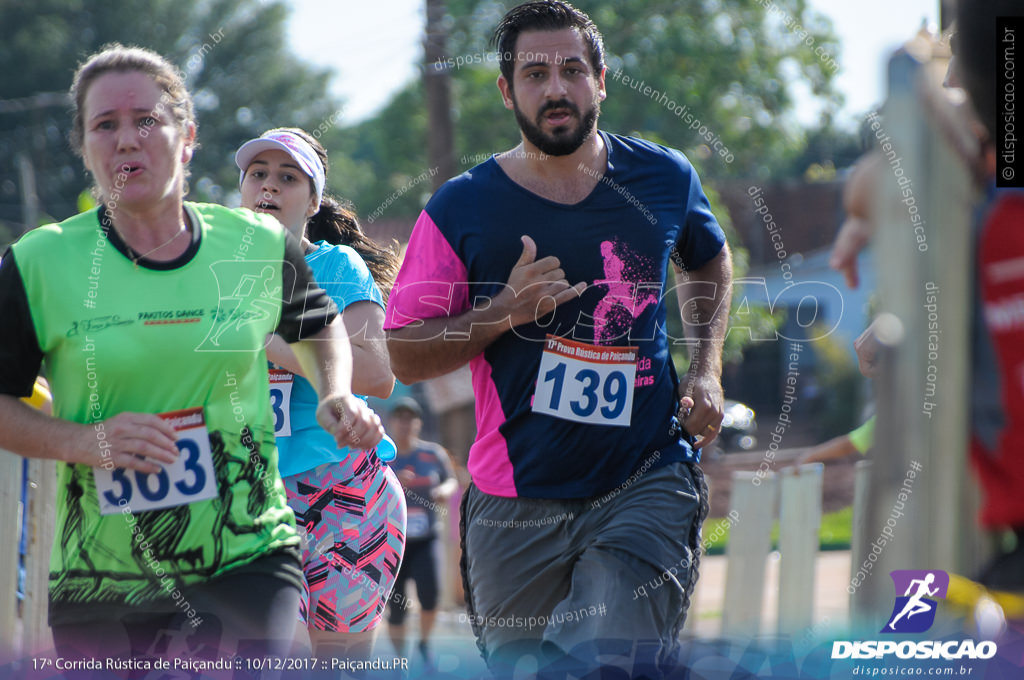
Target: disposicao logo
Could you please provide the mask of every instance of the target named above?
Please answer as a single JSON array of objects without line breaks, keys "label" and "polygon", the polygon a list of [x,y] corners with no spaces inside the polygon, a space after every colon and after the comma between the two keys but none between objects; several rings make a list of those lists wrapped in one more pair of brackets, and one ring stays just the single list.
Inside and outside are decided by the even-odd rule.
[{"label": "disposicao logo", "polygon": [[880,632],[885,633],[923,633],[933,625],[937,608],[937,599],[945,599],[949,583],[949,576],[947,572],[939,570],[897,570],[890,572],[896,591],[895,603],[889,620]]},{"label": "disposicao logo", "polygon": [[[921,633],[931,628],[934,623],[939,599],[945,599],[949,583],[949,574],[941,570],[895,570],[890,573],[896,592],[892,613],[880,633],[894,634]],[[832,659],[882,659],[891,654],[901,659],[990,659],[997,653],[997,645],[994,641],[950,640],[898,641],[889,639],[883,640],[849,641],[834,641],[832,652]]]}]

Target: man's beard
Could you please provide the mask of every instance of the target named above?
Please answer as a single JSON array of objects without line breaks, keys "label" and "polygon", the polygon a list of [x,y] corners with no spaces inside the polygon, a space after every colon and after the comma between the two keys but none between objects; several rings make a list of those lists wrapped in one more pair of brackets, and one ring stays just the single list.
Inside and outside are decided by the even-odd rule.
[{"label": "man's beard", "polygon": [[[518,124],[525,138],[543,153],[552,156],[563,156],[571,154],[593,135],[596,129],[595,125],[600,113],[600,101],[595,101],[582,117],[578,108],[566,99],[547,103],[538,111],[536,122],[529,120],[519,106],[513,94],[513,110]],[[560,108],[565,109],[571,112],[579,122],[575,131],[567,130],[550,134],[543,131],[541,126],[545,112]]]}]

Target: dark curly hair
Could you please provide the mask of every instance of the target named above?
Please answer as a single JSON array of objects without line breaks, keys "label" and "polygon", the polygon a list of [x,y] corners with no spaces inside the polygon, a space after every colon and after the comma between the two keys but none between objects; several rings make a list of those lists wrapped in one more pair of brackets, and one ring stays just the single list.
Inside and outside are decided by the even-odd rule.
[{"label": "dark curly hair", "polygon": [[520,5],[508,11],[497,26],[492,37],[492,43],[497,51],[500,71],[508,83],[512,83],[517,51],[516,46],[520,34],[525,31],[554,31],[566,29],[577,29],[587,48],[594,74],[600,74],[605,67],[603,37],[589,16],[568,3],[560,0],[539,0]]}]

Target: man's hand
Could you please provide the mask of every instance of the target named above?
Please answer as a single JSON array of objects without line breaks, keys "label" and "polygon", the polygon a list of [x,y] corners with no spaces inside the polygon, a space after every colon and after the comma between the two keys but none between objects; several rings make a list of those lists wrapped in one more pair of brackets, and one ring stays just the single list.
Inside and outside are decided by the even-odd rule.
[{"label": "man's hand", "polygon": [[329,396],[321,400],[316,413],[318,423],[333,436],[339,448],[350,447],[356,449],[368,450],[377,445],[384,436],[384,430],[379,417],[364,401],[353,395],[349,394],[341,396]]},{"label": "man's hand", "polygon": [[681,397],[678,417],[682,425],[692,436],[700,438],[695,445],[695,449],[707,446],[717,438],[724,415],[724,398],[720,381],[708,376],[695,376],[691,374],[678,386]]},{"label": "man's hand", "polygon": [[404,467],[403,469],[396,471],[396,475],[403,487],[408,487],[415,484],[417,477],[415,472]]},{"label": "man's hand", "polygon": [[587,286],[586,282],[581,282],[572,287],[567,280],[558,258],[551,255],[536,261],[537,248],[535,243],[529,236],[523,235],[521,239],[523,246],[522,254],[512,269],[506,286],[494,299],[495,306],[506,310],[512,327],[534,322],[554,310],[557,306],[580,296]]},{"label": "man's hand", "polygon": [[408,384],[450,373],[484,352],[486,348],[516,326],[536,321],[562,304],[579,297],[586,288],[586,281],[570,286],[558,258],[550,256],[536,261],[537,247],[533,240],[525,235],[521,238],[523,250],[502,290],[489,300],[489,304],[471,309],[451,317],[428,318],[406,327],[390,329],[388,344],[392,371],[399,380]]}]

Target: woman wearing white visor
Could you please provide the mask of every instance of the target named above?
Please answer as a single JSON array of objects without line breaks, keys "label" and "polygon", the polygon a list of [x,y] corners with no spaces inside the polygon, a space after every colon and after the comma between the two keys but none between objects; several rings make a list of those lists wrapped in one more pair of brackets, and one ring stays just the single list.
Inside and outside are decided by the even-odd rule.
[{"label": "woman wearing white visor", "polygon": [[[280,469],[300,532],[305,534],[303,558],[306,587],[300,613],[317,656],[368,657],[404,552],[406,515],[404,495],[397,479],[375,450],[340,448],[315,420],[315,394],[285,343],[275,335],[267,349],[268,358],[280,368],[271,371],[271,399],[275,414]],[[376,246],[362,235],[354,215],[324,193],[328,155],[316,140],[300,129],[282,128],[268,131],[238,148],[235,161],[241,171],[242,207],[275,216],[287,230],[301,240],[316,281],[331,295],[351,333],[354,393],[385,398],[391,394],[394,382],[383,332],[384,300],[377,283],[389,290],[398,264],[393,254]],[[375,282],[359,252],[341,242],[357,245],[384,280]]]}]

